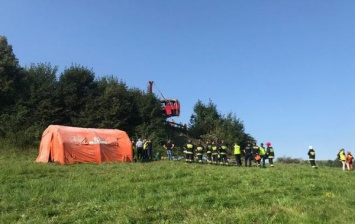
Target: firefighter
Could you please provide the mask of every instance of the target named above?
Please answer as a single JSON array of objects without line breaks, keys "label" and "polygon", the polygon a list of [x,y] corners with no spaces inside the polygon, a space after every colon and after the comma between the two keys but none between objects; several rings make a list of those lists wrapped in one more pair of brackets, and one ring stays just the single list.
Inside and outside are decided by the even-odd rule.
[{"label": "firefighter", "polygon": [[207,140],[206,145],[206,149],[207,153],[206,151],[207,157],[207,162],[210,163],[212,162],[212,145],[209,140],[208,142]]},{"label": "firefighter", "polygon": [[273,160],[275,155],[273,147],[272,147],[270,142],[268,142],[266,143],[267,147],[266,153],[270,166],[273,167],[274,167],[274,165]]},{"label": "firefighter", "polygon": [[251,167],[252,157],[252,148],[250,143],[247,143],[247,145],[244,149],[243,152],[244,150],[245,160],[245,167]]},{"label": "firefighter", "polygon": [[202,159],[204,150],[204,146],[202,144],[201,139],[196,147],[196,155],[199,163],[202,163]]},{"label": "firefighter", "polygon": [[213,164],[217,164],[218,160],[218,145],[214,143],[216,142],[212,141],[212,148],[211,146],[212,150],[212,155],[211,153],[212,157],[212,162]]},{"label": "firefighter", "polygon": [[241,150],[239,145],[237,144],[239,143],[235,143],[234,146],[234,153],[237,167],[238,166],[242,166],[241,157]]},{"label": "firefighter", "polygon": [[252,153],[255,164],[258,167],[260,167],[260,162],[261,158],[259,154],[260,152],[259,145],[258,147],[256,142],[254,142],[252,149]]},{"label": "firefighter", "polygon": [[194,148],[195,146],[193,145],[191,140],[189,139],[185,146],[186,154],[186,162],[190,163],[193,162],[193,156]]},{"label": "firefighter", "polygon": [[219,146],[220,163],[220,164],[224,165],[228,165],[227,154],[228,148],[224,141],[225,140],[222,140],[220,145]]},{"label": "firefighter", "polygon": [[262,162],[262,168],[265,168],[266,152],[264,147],[263,144],[264,143],[261,143],[259,149],[259,154],[261,158]]},{"label": "firefighter", "polygon": [[309,150],[308,153],[310,164],[312,167],[313,168],[317,168],[316,165],[315,160],[315,156],[316,154],[313,148],[313,146],[309,146]]}]

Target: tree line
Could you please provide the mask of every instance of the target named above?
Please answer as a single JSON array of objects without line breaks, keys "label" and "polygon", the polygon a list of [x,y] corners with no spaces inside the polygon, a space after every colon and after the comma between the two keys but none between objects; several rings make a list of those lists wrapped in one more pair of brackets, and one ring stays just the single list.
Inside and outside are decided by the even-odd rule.
[{"label": "tree line", "polygon": [[[175,130],[170,125],[163,122],[167,119],[162,112],[160,100],[155,94],[138,89],[128,87],[125,82],[114,76],[97,77],[92,69],[76,64],[71,65],[58,75],[58,67],[47,63],[32,64],[28,67],[21,66],[5,36],[0,36],[0,139],[12,145],[24,148],[38,146],[42,133],[48,125],[52,124],[96,128],[112,128],[126,131],[133,138],[148,136],[159,144],[172,136],[171,132]],[[210,101],[206,106],[199,99],[194,108],[194,112],[191,116],[188,132],[189,137],[202,139],[213,138],[224,139],[230,143],[237,142],[242,144],[253,139],[250,135],[245,133],[243,123],[232,114],[225,116],[218,113],[216,105]]]}]

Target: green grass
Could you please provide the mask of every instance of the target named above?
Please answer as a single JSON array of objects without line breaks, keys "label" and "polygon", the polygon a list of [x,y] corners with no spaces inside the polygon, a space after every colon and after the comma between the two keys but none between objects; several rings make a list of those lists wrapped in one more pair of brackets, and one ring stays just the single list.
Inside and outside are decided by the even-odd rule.
[{"label": "green grass", "polygon": [[186,164],[181,161],[162,161],[147,163],[127,163],[81,164],[66,166],[55,164],[40,164],[34,163],[38,150],[19,152],[15,150],[3,151],[0,157],[0,210],[1,214],[0,223],[194,223],[355,223],[354,211],[355,201],[355,171],[343,171],[339,168],[322,167],[317,170],[302,164],[294,165],[276,164],[275,168],[262,169],[258,168],[231,167],[195,164]]}]

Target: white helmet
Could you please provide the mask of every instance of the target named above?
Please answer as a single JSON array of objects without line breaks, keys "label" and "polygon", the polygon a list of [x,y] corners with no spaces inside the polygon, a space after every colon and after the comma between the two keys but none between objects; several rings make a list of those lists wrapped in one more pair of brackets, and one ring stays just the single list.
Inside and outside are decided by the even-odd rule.
[{"label": "white helmet", "polygon": [[313,149],[313,145],[312,147],[310,144],[309,149]]}]

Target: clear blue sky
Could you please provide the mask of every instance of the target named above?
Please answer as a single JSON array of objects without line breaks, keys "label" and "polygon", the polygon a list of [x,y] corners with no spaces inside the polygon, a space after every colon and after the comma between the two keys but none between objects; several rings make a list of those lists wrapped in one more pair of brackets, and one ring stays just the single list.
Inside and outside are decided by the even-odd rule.
[{"label": "clear blue sky", "polygon": [[314,145],[318,159],[334,159],[339,149],[355,150],[355,0],[336,1],[332,0],[274,0],[270,1],[260,0],[223,1],[213,0],[152,0],[148,1],[120,0],[74,0],[49,1],[39,0],[3,0],[0,9],[0,35],[6,36],[22,66],[46,62],[59,66],[60,71],[74,63],[93,69],[97,76],[115,75],[129,86],[145,89],[149,80],[155,80],[155,92],[161,91],[166,97],[179,99],[182,107],[181,116],[174,121],[188,123],[194,106],[199,99],[206,104],[211,99],[221,114],[234,113],[244,123],[246,130],[260,142],[271,141],[278,156],[288,156],[307,159],[308,145]]}]

